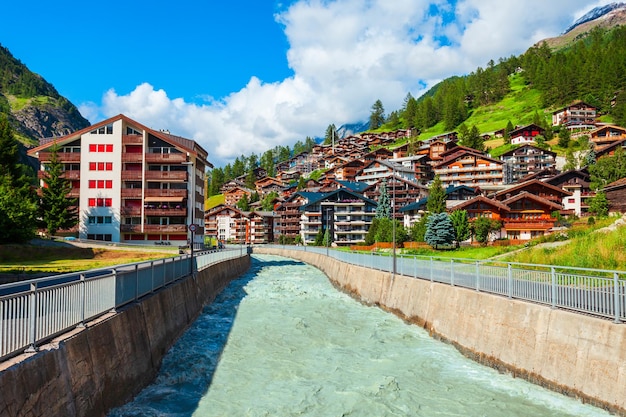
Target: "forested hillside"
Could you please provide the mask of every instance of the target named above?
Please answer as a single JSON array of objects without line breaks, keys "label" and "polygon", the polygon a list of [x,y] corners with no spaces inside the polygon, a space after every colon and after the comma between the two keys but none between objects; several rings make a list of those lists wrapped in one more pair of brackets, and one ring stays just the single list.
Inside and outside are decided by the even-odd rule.
[{"label": "forested hillside", "polygon": [[7,117],[11,125],[22,143],[29,145],[35,144],[42,137],[60,136],[89,126],[89,122],[82,116],[74,105],[65,98],[60,95],[54,87],[40,76],[32,72],[11,54],[9,50],[0,45],[0,117]]}]

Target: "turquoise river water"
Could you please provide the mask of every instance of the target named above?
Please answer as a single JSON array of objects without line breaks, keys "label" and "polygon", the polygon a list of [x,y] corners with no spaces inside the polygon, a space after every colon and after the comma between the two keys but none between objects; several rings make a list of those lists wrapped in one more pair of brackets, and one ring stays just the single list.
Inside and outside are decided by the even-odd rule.
[{"label": "turquoise river water", "polygon": [[244,416],[518,416],[607,416],[606,412],[481,365],[466,358],[451,346],[432,339],[425,331],[375,307],[363,305],[333,287],[322,272],[306,264],[277,256],[254,255],[250,271],[230,284],[204,312],[167,354],[157,379],[131,402],[110,412],[110,417],[149,416],[173,417]]}]

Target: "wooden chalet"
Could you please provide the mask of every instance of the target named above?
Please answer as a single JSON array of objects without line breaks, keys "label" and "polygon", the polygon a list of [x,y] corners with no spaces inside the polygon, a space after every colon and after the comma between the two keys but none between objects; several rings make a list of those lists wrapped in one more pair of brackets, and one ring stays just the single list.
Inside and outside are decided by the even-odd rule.
[{"label": "wooden chalet", "polygon": [[235,206],[239,200],[241,200],[245,194],[249,199],[252,194],[255,191],[251,189],[244,186],[237,186],[223,193],[225,202],[226,205]]},{"label": "wooden chalet", "polygon": [[552,113],[552,126],[564,126],[569,129],[592,128],[594,127],[597,112],[596,108],[582,101],[578,100],[567,106],[557,110]]},{"label": "wooden chalet", "polygon": [[574,214],[578,216],[582,216],[588,213],[589,204],[588,199],[595,197],[595,192],[590,189],[590,175],[586,168],[579,170],[572,170],[566,171],[545,180],[544,182],[562,189],[572,194],[564,196],[562,200],[563,209],[562,214]]},{"label": "wooden chalet", "polygon": [[609,203],[609,213],[626,213],[626,178],[622,178],[605,186],[603,190]]},{"label": "wooden chalet", "polygon": [[524,177],[532,173],[556,167],[556,153],[551,151],[539,148],[530,144],[525,144],[517,148],[509,151],[501,155],[500,158],[505,163],[504,182],[508,184],[515,182]]},{"label": "wooden chalet", "polygon": [[588,133],[590,142],[593,143],[595,148],[598,148],[619,141],[626,139],[626,129],[620,126],[612,125],[603,125],[593,130]]},{"label": "wooden chalet", "polygon": [[552,212],[562,210],[562,204],[537,196],[528,192],[523,191],[503,201],[503,204],[509,207],[509,211],[504,212],[502,217],[503,227],[506,232],[506,237],[510,240],[529,240],[549,233],[554,226],[556,219],[551,216]]},{"label": "wooden chalet", "polygon": [[510,139],[510,143],[513,145],[527,144],[531,143],[535,143],[536,137],[545,134],[545,129],[535,124],[529,124],[515,129],[509,132]]},{"label": "wooden chalet", "polygon": [[556,204],[561,205],[564,197],[568,197],[572,195],[572,193],[561,188],[539,180],[531,180],[526,182],[518,184],[495,193],[494,198],[500,201],[505,201],[521,193],[528,193],[555,203]]},{"label": "wooden chalet", "polygon": [[459,146],[447,152],[444,160],[434,165],[433,170],[435,175],[439,175],[443,188],[453,185],[465,185],[475,187],[501,186],[503,183],[503,162],[499,160],[491,158],[482,153],[472,149]]}]

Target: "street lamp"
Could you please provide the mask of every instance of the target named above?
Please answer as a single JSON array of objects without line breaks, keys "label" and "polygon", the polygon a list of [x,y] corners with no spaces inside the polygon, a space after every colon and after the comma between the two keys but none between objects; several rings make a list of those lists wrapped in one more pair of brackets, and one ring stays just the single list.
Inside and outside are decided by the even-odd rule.
[{"label": "street lamp", "polygon": [[[392,190],[392,255],[393,259],[392,268],[392,279],[395,279],[396,271],[396,237],[395,214],[395,189],[396,187],[394,183]],[[395,164],[392,165],[393,180],[395,181],[395,175],[396,177],[395,168]]]},{"label": "street lamp", "polygon": [[326,242],[326,246],[327,252],[326,250],[326,255],[329,256],[329,252],[330,234],[330,214],[331,208],[327,208],[325,209],[326,213],[326,232],[323,236],[327,237]]}]

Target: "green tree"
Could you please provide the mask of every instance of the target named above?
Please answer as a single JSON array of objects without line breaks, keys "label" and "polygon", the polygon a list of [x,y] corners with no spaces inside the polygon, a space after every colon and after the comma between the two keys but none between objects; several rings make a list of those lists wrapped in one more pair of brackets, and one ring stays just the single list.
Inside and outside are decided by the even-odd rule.
[{"label": "green tree", "polygon": [[327,145],[333,143],[333,139],[336,142],[338,139],[337,130],[334,124],[330,124],[327,128],[325,132],[325,138],[323,143]]},{"label": "green tree", "polygon": [[274,202],[277,197],[278,199],[278,193],[275,191],[271,191],[271,192],[264,196],[262,200],[261,201],[261,206],[264,211],[273,211],[274,207]]},{"label": "green tree", "polygon": [[376,100],[376,102],[372,105],[370,117],[369,122],[369,129],[374,130],[380,127],[385,121],[385,116],[383,104],[380,100]]},{"label": "green tree", "polygon": [[491,233],[499,230],[501,226],[500,222],[484,217],[479,217],[472,223],[471,227],[472,233],[476,241],[480,242],[481,244],[485,244],[488,240]]},{"label": "green tree", "polygon": [[383,179],[380,185],[379,191],[378,204],[376,210],[376,215],[375,217],[379,219],[384,218],[391,218],[391,204],[387,188],[387,180]]},{"label": "green tree", "polygon": [[326,229],[324,233],[323,238],[322,245],[326,247],[327,247],[331,246],[332,242],[332,237],[331,237],[329,229]]},{"label": "green tree", "polygon": [[626,177],[626,154],[622,148],[618,147],[613,156],[605,156],[598,159],[595,164],[588,167],[591,178],[590,187],[595,190],[600,189],[610,183],[622,178]]},{"label": "green tree", "polygon": [[34,176],[25,165],[19,163],[18,142],[6,117],[0,116],[0,243],[23,243],[34,237],[37,217],[37,199],[33,188]]},{"label": "green tree", "polygon": [[471,235],[469,222],[468,215],[466,210],[454,210],[450,215],[450,219],[453,225],[455,233],[455,239],[457,247],[460,245],[460,242],[467,240]]},{"label": "green tree", "polygon": [[439,249],[440,246],[451,246],[455,239],[455,234],[454,227],[447,213],[442,212],[440,213],[432,214],[429,218],[427,225],[427,229],[424,238],[425,242],[435,249]]},{"label": "green tree", "polygon": [[503,137],[505,145],[506,144],[510,144],[511,142],[510,132],[511,132],[515,129],[513,125],[510,120],[509,120],[504,130]]},{"label": "green tree", "polygon": [[367,233],[365,239],[365,245],[369,246],[374,244],[376,241],[376,235],[378,230],[379,222],[380,224],[380,219],[375,217],[370,225]]},{"label": "green tree", "polygon": [[317,233],[313,244],[315,246],[323,246],[324,244],[324,232],[322,228],[320,228]]},{"label": "green tree", "polygon": [[563,148],[567,148],[569,146],[571,138],[571,133],[569,129],[565,127],[562,127],[559,132],[559,134],[558,145]]},{"label": "green tree", "polygon": [[300,176],[298,180],[297,189],[298,191],[302,190],[306,188],[306,180],[304,176]]},{"label": "green tree", "polygon": [[424,242],[425,233],[426,233],[429,215],[427,212],[419,221],[414,223],[411,227],[409,231],[409,235],[412,241],[417,242]]},{"label": "green tree", "polygon": [[429,189],[429,195],[427,199],[426,208],[428,212],[433,214],[445,212],[446,210],[446,193],[442,186],[442,184],[439,176],[436,175]]},{"label": "green tree", "polygon": [[608,201],[604,192],[599,190],[594,197],[590,199],[589,204],[589,212],[593,214],[597,217],[605,217],[608,215],[609,205]]},{"label": "green tree", "polygon": [[39,216],[43,226],[47,229],[49,236],[54,236],[59,229],[69,229],[75,226],[78,222],[78,214],[77,210],[78,200],[75,198],[69,198],[68,195],[72,189],[72,183],[63,177],[63,164],[58,161],[58,148],[55,144],[50,151],[50,161],[46,166],[45,176],[43,180],[45,184],[41,189],[41,195],[39,209]]},{"label": "green tree", "polygon": [[238,208],[244,211],[249,211],[250,207],[249,206],[249,199],[247,194],[243,194],[243,195],[239,200],[236,205]]}]

